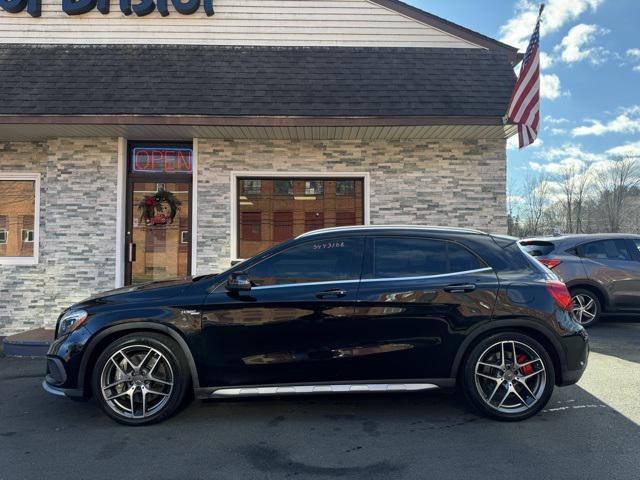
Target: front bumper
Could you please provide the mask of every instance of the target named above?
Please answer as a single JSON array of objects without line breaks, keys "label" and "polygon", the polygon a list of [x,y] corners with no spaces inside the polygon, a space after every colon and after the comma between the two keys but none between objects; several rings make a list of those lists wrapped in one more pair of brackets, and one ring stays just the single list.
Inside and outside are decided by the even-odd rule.
[{"label": "front bumper", "polygon": [[81,383],[80,367],[85,345],[90,337],[90,333],[84,326],[69,335],[56,339],[51,345],[47,354],[46,361],[46,375],[43,383],[43,387],[48,393],[59,396],[65,396],[73,398],[83,398],[84,394],[82,382]]}]

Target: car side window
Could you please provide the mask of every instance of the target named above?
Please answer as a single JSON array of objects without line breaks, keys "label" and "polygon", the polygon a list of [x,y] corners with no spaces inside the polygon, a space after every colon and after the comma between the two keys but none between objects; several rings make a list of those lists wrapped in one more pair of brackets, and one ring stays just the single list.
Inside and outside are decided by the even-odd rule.
[{"label": "car side window", "polygon": [[375,238],[373,245],[373,278],[396,278],[439,275],[477,269],[483,267],[480,260],[463,247],[454,243],[438,240],[415,238]]},{"label": "car side window", "polygon": [[306,242],[292,247],[264,260],[248,269],[249,278],[257,286],[263,286],[333,281],[354,280],[360,278],[362,258],[363,238],[336,238]]},{"label": "car side window", "polygon": [[596,241],[584,244],[580,247],[579,251],[582,257],[597,260],[632,260],[631,255],[627,248],[626,241],[623,239],[611,239],[609,240],[604,240]]}]

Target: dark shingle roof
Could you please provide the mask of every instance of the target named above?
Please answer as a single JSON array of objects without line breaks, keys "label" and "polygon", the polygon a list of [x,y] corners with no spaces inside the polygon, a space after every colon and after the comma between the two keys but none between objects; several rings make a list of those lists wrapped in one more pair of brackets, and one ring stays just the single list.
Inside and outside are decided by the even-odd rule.
[{"label": "dark shingle roof", "polygon": [[41,46],[7,45],[0,48],[0,115],[100,115],[117,114],[152,115],[267,116],[504,116],[515,80],[514,72],[506,55],[479,49],[309,47],[129,46]]}]

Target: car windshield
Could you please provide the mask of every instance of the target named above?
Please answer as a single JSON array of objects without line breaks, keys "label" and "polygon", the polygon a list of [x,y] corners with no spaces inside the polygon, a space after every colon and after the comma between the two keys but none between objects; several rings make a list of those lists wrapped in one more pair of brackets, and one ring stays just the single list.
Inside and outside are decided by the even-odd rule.
[{"label": "car windshield", "polygon": [[550,242],[544,241],[521,241],[520,244],[523,250],[530,255],[534,257],[543,256],[547,255],[552,252],[554,248],[554,244]]}]

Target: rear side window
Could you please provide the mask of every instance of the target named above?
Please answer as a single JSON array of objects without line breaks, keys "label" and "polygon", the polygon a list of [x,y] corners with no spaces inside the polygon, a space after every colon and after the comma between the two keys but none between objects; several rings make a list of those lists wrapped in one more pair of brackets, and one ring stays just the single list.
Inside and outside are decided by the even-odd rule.
[{"label": "rear side window", "polygon": [[259,286],[347,280],[359,279],[361,271],[362,252],[363,238],[338,238],[312,241],[297,245],[276,254],[248,269],[248,274],[252,282]]},{"label": "rear side window", "polygon": [[580,256],[591,259],[600,260],[631,260],[631,256],[628,250],[624,239],[613,239],[609,240],[604,240],[587,243],[580,246],[579,249]]},{"label": "rear side window", "polygon": [[530,255],[534,257],[542,256],[546,256],[554,250],[555,246],[552,242],[542,241],[524,241],[519,243],[523,250]]},{"label": "rear side window", "polygon": [[484,267],[480,260],[462,246],[449,242],[436,240],[415,238],[376,238],[373,242],[373,278],[395,278],[427,276],[459,272],[477,269]]}]

